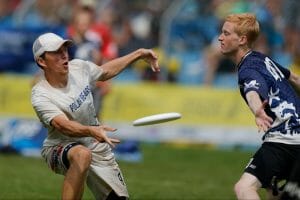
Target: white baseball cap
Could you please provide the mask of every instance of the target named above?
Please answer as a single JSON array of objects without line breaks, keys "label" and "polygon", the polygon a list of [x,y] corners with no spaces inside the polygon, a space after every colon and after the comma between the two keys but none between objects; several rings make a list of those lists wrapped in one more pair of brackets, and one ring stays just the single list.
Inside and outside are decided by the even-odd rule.
[{"label": "white baseball cap", "polygon": [[53,33],[46,33],[41,35],[34,41],[32,49],[33,51],[34,59],[36,59],[40,56],[45,52],[57,51],[63,44],[67,43],[67,45],[71,45],[73,43],[72,40],[63,39],[63,38]]}]

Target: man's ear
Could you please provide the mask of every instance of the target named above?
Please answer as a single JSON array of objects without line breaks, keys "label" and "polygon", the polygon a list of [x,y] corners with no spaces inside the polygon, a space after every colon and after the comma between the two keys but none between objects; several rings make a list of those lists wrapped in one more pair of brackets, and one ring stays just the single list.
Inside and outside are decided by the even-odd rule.
[{"label": "man's ear", "polygon": [[42,57],[38,57],[36,60],[37,63],[43,68],[46,66],[45,61]]},{"label": "man's ear", "polygon": [[242,37],[241,35],[239,41],[241,45],[243,45],[247,44],[247,40],[248,42],[246,35],[242,35]]}]

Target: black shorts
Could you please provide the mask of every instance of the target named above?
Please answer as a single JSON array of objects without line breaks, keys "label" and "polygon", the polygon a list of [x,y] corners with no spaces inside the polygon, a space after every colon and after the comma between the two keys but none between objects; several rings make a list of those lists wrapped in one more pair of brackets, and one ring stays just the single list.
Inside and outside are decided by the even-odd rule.
[{"label": "black shorts", "polygon": [[255,154],[250,160],[244,171],[253,175],[261,182],[263,188],[267,188],[271,187],[271,182],[274,177],[278,179],[283,179],[288,180],[294,164],[296,160],[298,155],[300,155],[300,145],[293,145],[278,143],[264,142]]}]

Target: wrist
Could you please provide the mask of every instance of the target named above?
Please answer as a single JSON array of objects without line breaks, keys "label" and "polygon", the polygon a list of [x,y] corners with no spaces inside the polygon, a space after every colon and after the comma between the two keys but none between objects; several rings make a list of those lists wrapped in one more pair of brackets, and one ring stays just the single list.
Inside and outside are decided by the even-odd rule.
[{"label": "wrist", "polygon": [[94,127],[90,126],[87,126],[86,128],[86,132],[87,136],[89,136],[93,137],[93,129],[92,128]]}]

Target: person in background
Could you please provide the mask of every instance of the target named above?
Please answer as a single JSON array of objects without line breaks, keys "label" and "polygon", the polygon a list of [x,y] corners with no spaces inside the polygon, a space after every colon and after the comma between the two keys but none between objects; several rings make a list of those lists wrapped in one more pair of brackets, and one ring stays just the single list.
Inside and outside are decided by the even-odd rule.
[{"label": "person in background", "polygon": [[72,44],[72,40],[66,40],[53,33],[46,33],[39,36],[33,43],[33,53],[35,61],[39,67],[43,70],[43,74],[41,78],[32,88],[31,99],[32,105],[39,119],[48,130],[48,137],[44,140],[41,154],[47,163],[50,169],[56,173],[64,175],[62,191],[62,199],[81,199],[84,191],[85,181],[96,199],[127,199],[129,195],[127,189],[125,182],[120,169],[116,161],[111,148],[121,141],[108,137],[107,133],[116,129],[99,123],[95,111],[91,90],[96,81],[102,80],[103,81],[110,79],[116,76],[124,70],[127,66],[136,61],[142,59],[149,63],[153,71],[158,72],[160,71],[155,53],[151,50],[142,48],[134,51],[124,56],[117,58],[99,66],[91,62],[78,59],[69,60],[68,47]]},{"label": "person in background", "polygon": [[252,49],[253,45],[259,34],[260,27],[255,15],[250,13],[230,14],[225,19],[219,39],[221,52],[235,63],[238,73],[238,83],[240,88],[240,92],[254,116],[259,132],[263,131],[264,134],[262,138],[263,142],[261,146],[250,160],[245,169],[241,177],[235,185],[234,190],[238,199],[260,199],[258,192],[258,188],[265,188],[269,191],[273,190],[273,195],[278,194],[278,180],[285,180],[289,181],[293,175],[293,171],[300,152],[300,101],[298,96],[290,83],[291,82],[300,89],[300,77],[286,68],[281,66],[268,56]]},{"label": "person in background", "polygon": [[[93,24],[94,20],[94,16],[92,8],[87,6],[81,6],[74,12],[72,24],[71,23],[70,27],[73,31],[69,31],[69,37],[73,40],[74,44],[70,48],[70,57],[75,58],[92,61],[100,66],[104,61],[103,56],[101,52],[101,47],[103,44],[103,40],[100,35],[91,28]],[[96,82],[92,89],[93,98],[94,100],[94,104],[96,111],[98,119],[100,119],[102,108],[103,101],[106,95],[110,92],[111,88],[111,83],[108,79],[108,81],[100,81]]]}]

